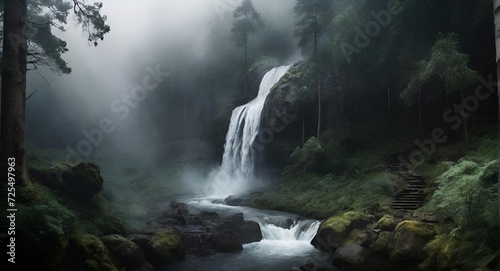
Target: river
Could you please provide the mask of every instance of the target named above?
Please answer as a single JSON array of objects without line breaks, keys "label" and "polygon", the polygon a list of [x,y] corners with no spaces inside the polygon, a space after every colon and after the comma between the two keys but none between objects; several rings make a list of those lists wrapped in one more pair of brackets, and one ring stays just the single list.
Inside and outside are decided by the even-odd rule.
[{"label": "river", "polygon": [[[187,204],[191,213],[206,211],[216,212],[222,215],[229,215],[243,212],[245,220],[251,220],[259,223],[263,237],[263,241],[243,245],[243,251],[235,253],[219,253],[213,256],[203,257],[188,256],[184,261],[164,267],[160,271],[261,271],[279,271],[300,270],[300,266],[310,262],[325,266],[331,265],[331,259],[327,253],[313,247],[310,243],[317,231],[320,221],[305,219],[295,214],[283,212],[256,209],[247,207],[235,207],[224,204],[222,200],[217,198],[197,198],[187,199],[177,199]],[[161,203],[158,207],[167,206],[170,201]]]}]

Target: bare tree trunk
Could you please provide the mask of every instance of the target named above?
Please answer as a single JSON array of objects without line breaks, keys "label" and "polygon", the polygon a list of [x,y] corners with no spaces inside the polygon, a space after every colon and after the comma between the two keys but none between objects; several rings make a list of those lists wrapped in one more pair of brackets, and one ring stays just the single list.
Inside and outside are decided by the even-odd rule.
[{"label": "bare tree trunk", "polygon": [[244,86],[244,97],[245,103],[248,96],[247,91],[248,93],[247,78],[247,73],[248,67],[247,69],[248,63],[248,43],[247,36],[245,43],[245,50],[244,55],[245,53],[244,60],[244,67],[243,74],[244,78],[243,82]]},{"label": "bare tree trunk", "polygon": [[[245,32],[244,49],[244,67],[243,74],[244,78],[243,82],[244,94],[243,101],[244,99],[245,103],[248,96],[247,76],[248,66],[248,32]],[[246,14],[245,17],[246,22],[248,22],[249,18],[248,19],[248,14]]]},{"label": "bare tree trunk", "polygon": [[[466,141],[466,145],[469,145],[470,140],[469,139],[468,127],[467,123],[467,119],[464,117],[463,121],[464,135]],[[463,105],[464,101],[464,92],[465,91],[461,90],[461,102]]]},{"label": "bare tree trunk", "polygon": [[[30,183],[26,167],[25,121],[26,80],[27,64],[27,39],[26,35],[27,25],[27,0],[5,0],[4,5],[4,21],[3,55],[1,81],[1,142],[1,159],[0,163],[2,168],[6,166],[9,158],[15,159],[16,186],[25,186]],[[8,175],[2,173],[2,178]]]},{"label": "bare tree trunk", "polygon": [[422,118],[422,114],[421,99],[421,89],[419,90],[418,99],[418,113],[419,117],[418,126],[418,137],[422,136],[421,135]]},{"label": "bare tree trunk", "polygon": [[[318,114],[317,133],[317,137],[319,140],[320,135],[321,125],[321,78],[318,78],[317,86],[318,90]],[[317,49],[318,45],[318,35],[315,31],[314,36],[314,57],[316,72],[319,74],[318,51]]]},{"label": "bare tree trunk", "polygon": [[[493,8],[494,14],[495,34],[496,52],[497,74],[497,82],[499,82],[500,80],[500,1],[497,0],[493,0],[494,10]],[[498,192],[498,201],[499,223],[500,221],[500,192],[499,190]],[[498,189],[500,190],[500,177],[499,175],[498,182]],[[499,96],[499,107],[500,105],[500,95]],[[499,120],[500,118],[500,110],[499,112]],[[499,91],[498,94],[500,94],[500,93]],[[498,89],[498,84],[497,87]],[[500,87],[499,90],[500,91]]]},{"label": "bare tree trunk", "polygon": [[318,117],[317,134],[317,135],[318,140],[320,136],[321,124],[321,83],[319,79],[318,82]]},{"label": "bare tree trunk", "polygon": [[302,146],[304,145],[305,141],[305,117],[303,117],[302,126]]}]

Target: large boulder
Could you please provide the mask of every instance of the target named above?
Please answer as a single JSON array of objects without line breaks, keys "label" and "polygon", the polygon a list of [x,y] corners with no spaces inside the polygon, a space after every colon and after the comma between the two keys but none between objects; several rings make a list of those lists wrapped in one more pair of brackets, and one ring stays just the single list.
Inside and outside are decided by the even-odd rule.
[{"label": "large boulder", "polygon": [[185,249],[183,245],[181,236],[173,231],[163,230],[165,231],[160,231],[154,234],[148,242],[147,245],[151,248],[147,250],[146,258],[150,261],[152,265],[156,266],[160,266],[169,263],[175,262],[184,259],[186,255]]},{"label": "large boulder", "polygon": [[378,220],[374,228],[376,230],[387,231],[391,231],[395,229],[398,223],[394,217],[390,215],[387,214]]},{"label": "large boulder", "polygon": [[46,171],[40,173],[34,178],[42,184],[52,189],[61,191],[69,197],[84,203],[89,202],[98,192],[102,190],[103,184],[103,179],[100,173],[100,168],[96,164],[90,163],[80,163],[74,166],[66,163],[62,163],[49,169]]},{"label": "large boulder", "polygon": [[73,237],[69,241],[64,256],[62,264],[64,270],[83,271],[89,270],[98,271],[117,271],[119,270],[112,261],[109,251],[99,238],[93,235],[82,235]]},{"label": "large boulder", "polygon": [[207,240],[217,252],[232,252],[239,251],[243,250],[242,242],[237,234],[235,233],[227,232],[229,233],[213,233],[207,236]]},{"label": "large boulder", "polygon": [[343,268],[352,267],[357,265],[361,265],[371,254],[369,250],[359,245],[355,244],[351,244],[344,246],[340,247],[335,251],[334,256],[333,262],[338,266]]},{"label": "large boulder", "polygon": [[232,206],[251,206],[251,198],[249,195],[246,195],[242,196],[228,196],[224,201],[227,205]]},{"label": "large boulder", "polygon": [[241,225],[236,231],[239,236],[242,243],[244,244],[256,242],[259,242],[263,239],[261,229],[259,224],[253,221],[244,221]]},{"label": "large boulder", "polygon": [[377,239],[371,244],[370,248],[372,252],[385,256],[389,255],[392,249],[392,245],[391,247],[393,235],[391,232],[385,231],[381,231],[378,235]]},{"label": "large boulder", "polygon": [[363,246],[367,244],[369,241],[369,236],[367,232],[363,230],[357,229],[353,229],[346,238],[344,242],[343,241],[343,246],[350,244],[355,244]]},{"label": "large boulder", "polygon": [[113,215],[109,214],[102,214],[102,215],[98,217],[100,218],[94,221],[95,228],[99,229],[99,230],[102,235],[119,234],[124,234],[125,232],[125,228],[121,220],[117,217]]},{"label": "large boulder", "polygon": [[362,213],[358,212],[351,211],[343,214],[343,215],[332,217],[322,222],[320,226],[316,235],[311,242],[311,244],[327,251],[333,252],[344,243],[346,239],[350,233],[353,229],[361,229],[370,223],[370,217]]},{"label": "large boulder", "polygon": [[159,221],[160,225],[186,225],[188,224],[190,220],[190,216],[189,212],[188,207],[185,203],[181,203],[176,201],[171,201],[168,208],[162,212],[159,218]]},{"label": "large boulder", "polygon": [[117,266],[124,270],[129,271],[144,271],[153,270],[153,267],[151,265],[146,259],[142,249],[138,245],[131,241],[119,235],[114,234],[102,237],[101,239],[108,249]]},{"label": "large boulder", "polygon": [[432,240],[439,232],[439,228],[434,225],[411,220],[407,220],[398,224],[395,230],[393,245],[393,248],[390,254],[390,261],[396,263],[419,263],[426,259],[428,255],[424,248],[428,242]]},{"label": "large boulder", "polygon": [[233,230],[239,227],[243,224],[244,220],[244,218],[243,213],[237,213],[226,218],[224,222],[224,223],[229,229]]},{"label": "large boulder", "polygon": [[[460,240],[456,237],[450,234],[440,234],[435,237],[432,241],[427,244],[424,248],[428,255],[427,259],[419,265],[419,269],[424,270],[451,270],[458,267],[457,263],[458,261],[459,254],[456,248],[459,247]],[[490,268],[494,270],[492,265]]]},{"label": "large boulder", "polygon": [[[301,265],[300,268],[301,271],[338,271],[338,269],[332,266],[323,266],[315,262],[308,262],[308,263]],[[291,269],[294,270],[296,269]]]}]

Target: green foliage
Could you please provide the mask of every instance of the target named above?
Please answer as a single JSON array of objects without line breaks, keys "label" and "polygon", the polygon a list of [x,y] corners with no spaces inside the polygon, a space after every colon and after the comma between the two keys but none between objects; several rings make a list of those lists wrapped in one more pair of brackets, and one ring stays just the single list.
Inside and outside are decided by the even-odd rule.
[{"label": "green foliage", "polygon": [[116,271],[118,270],[114,265],[110,255],[109,251],[97,236],[86,234],[82,234],[73,236],[69,242],[63,267],[63,270],[81,270],[104,271]]},{"label": "green foliage", "polygon": [[99,40],[104,40],[104,35],[110,32],[110,27],[106,24],[107,16],[99,14],[103,5],[100,1],[92,4],[87,4],[84,2],[76,0],[73,0],[74,5],[73,8],[75,14],[77,18],[78,23],[82,26],[83,30],[88,33],[88,42],[92,43],[97,47]]},{"label": "green foliage", "polygon": [[[32,65],[35,70],[38,65],[48,66],[54,71],[67,74],[71,73],[71,69],[63,59],[61,55],[68,51],[67,43],[52,34],[52,27],[65,31],[64,27],[68,22],[67,18],[72,10],[75,15],[77,24],[81,25],[83,29],[87,34],[88,41],[96,46],[99,40],[103,40],[105,34],[110,33],[110,27],[106,24],[107,18],[105,15],[101,15],[102,3],[98,2],[94,3],[87,3],[86,1],[74,0],[36,0],[27,2],[28,8],[28,14],[30,22],[28,33],[29,46],[28,51],[28,64]],[[0,8],[3,14],[3,4]]]},{"label": "green foliage", "polygon": [[[499,240],[486,237],[489,234],[498,231],[497,190],[496,185],[498,174],[498,162],[496,158],[498,150],[498,142],[486,135],[478,140],[471,148],[465,156],[455,162],[447,161],[442,161],[439,165],[441,174],[437,176],[436,182],[440,185],[433,196],[431,201],[427,207],[431,211],[437,211],[453,217],[457,223],[454,233],[462,236],[467,232],[473,231],[476,236],[474,244],[461,250],[470,252],[477,249],[477,246],[483,242],[488,247],[496,247]],[[485,238],[479,237],[486,234]]]},{"label": "green foliage", "polygon": [[237,46],[246,46],[248,43],[249,35],[254,33],[258,27],[262,26],[262,20],[259,13],[255,9],[251,0],[243,0],[241,5],[235,9],[234,14],[235,21],[233,22],[233,26],[231,30],[233,39]]},{"label": "green foliage", "polygon": [[387,172],[372,172],[365,175],[353,177],[339,176],[335,176],[331,174],[324,176],[310,174],[306,175],[282,177],[271,189],[256,199],[256,203],[258,207],[295,212],[303,215],[320,219],[324,219],[349,210],[361,210],[368,209],[375,205],[382,208],[387,208],[391,202],[392,196],[390,193],[395,190],[395,182]]},{"label": "green foliage", "polygon": [[456,34],[450,34],[448,35],[440,35],[431,50],[431,55],[429,60],[418,61],[417,68],[404,91],[401,93],[401,97],[406,104],[409,105],[420,102],[422,89],[432,76],[438,76],[444,82],[446,94],[456,91],[463,91],[474,86],[477,76],[477,72],[468,67],[469,60],[469,56],[460,52],[458,37]]},{"label": "green foliage", "polygon": [[312,136],[304,145],[302,148],[298,147],[295,150],[291,155],[294,162],[289,166],[285,170],[283,174],[286,176],[289,175],[298,175],[313,171],[317,169],[320,157],[320,156],[324,151],[318,139]]},{"label": "green foliage", "polygon": [[30,262],[39,262],[41,266],[50,267],[54,267],[60,260],[59,256],[65,248],[68,239],[75,230],[75,223],[77,219],[77,214],[66,206],[60,204],[57,200],[48,190],[38,187],[38,193],[43,200],[33,204],[18,204],[18,210],[16,223],[22,227],[18,242],[19,253],[25,257],[23,260]]},{"label": "green foliage", "polygon": [[315,53],[316,55],[318,42],[321,36],[330,22],[332,15],[332,6],[333,2],[330,0],[298,0],[294,9],[294,11],[298,19],[296,31],[296,36],[299,37],[299,46],[306,48],[313,46],[314,55]]},{"label": "green foliage", "polygon": [[299,114],[304,118],[309,115],[315,115],[314,107],[316,94],[313,88],[313,83],[317,76],[313,64],[309,61],[300,61],[292,66],[288,71],[272,89],[266,99],[262,114],[267,125],[271,126],[271,121],[275,115],[275,109],[285,107],[288,113],[293,112],[301,113]]},{"label": "green foliage", "polygon": [[429,255],[427,259],[419,265],[419,269],[428,270],[430,267],[434,270],[447,270],[451,267],[456,263],[457,251],[456,249],[458,245],[459,241],[457,238],[448,234],[439,234],[430,242],[423,248]]}]

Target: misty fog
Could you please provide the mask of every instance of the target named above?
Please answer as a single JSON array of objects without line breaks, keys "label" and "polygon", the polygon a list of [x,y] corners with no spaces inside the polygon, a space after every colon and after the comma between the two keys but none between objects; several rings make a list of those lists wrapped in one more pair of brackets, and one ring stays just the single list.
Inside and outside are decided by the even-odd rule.
[{"label": "misty fog", "polygon": [[[230,29],[232,21],[232,12],[241,1],[211,1],[201,0],[179,1],[103,1],[103,13],[107,15],[112,30],[97,47],[87,43],[85,33],[71,22],[65,32],[55,31],[56,35],[67,42],[69,51],[62,55],[72,69],[72,74],[59,76],[44,67],[28,75],[28,94],[36,92],[28,101],[28,136],[54,147],[63,147],[70,146],[75,149],[79,141],[86,139],[82,129],[92,130],[98,127],[98,122],[104,118],[111,118],[116,125],[116,131],[105,136],[104,145],[114,142],[117,149],[130,151],[140,154],[146,154],[154,149],[154,143],[161,139],[156,137],[157,127],[149,120],[147,103],[165,89],[159,88],[147,92],[147,97],[122,120],[111,109],[113,102],[124,94],[129,94],[135,86],[142,84],[142,78],[147,75],[146,66],[155,69],[158,64],[161,71],[171,73],[165,80],[182,81],[189,85],[194,79],[192,74],[195,68],[206,60],[211,40],[216,39],[230,39]],[[277,1],[263,1],[255,1],[255,6],[259,11],[267,24],[272,24],[286,35],[293,37],[294,18],[293,13],[294,2],[285,0]],[[48,127],[37,127],[44,116]],[[282,47],[296,46],[294,44],[287,44]],[[65,124],[57,126],[57,122]],[[50,128],[54,124],[57,128]]]}]

